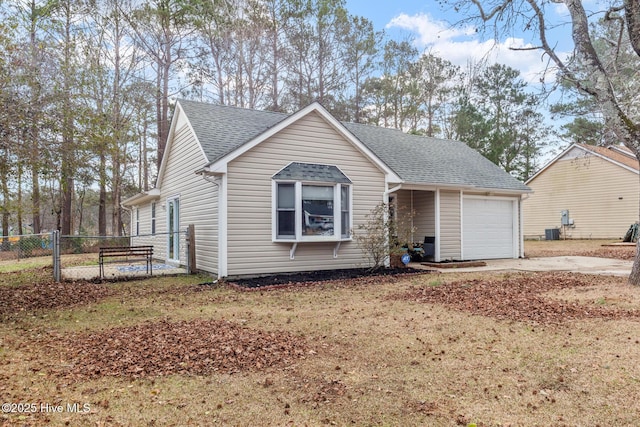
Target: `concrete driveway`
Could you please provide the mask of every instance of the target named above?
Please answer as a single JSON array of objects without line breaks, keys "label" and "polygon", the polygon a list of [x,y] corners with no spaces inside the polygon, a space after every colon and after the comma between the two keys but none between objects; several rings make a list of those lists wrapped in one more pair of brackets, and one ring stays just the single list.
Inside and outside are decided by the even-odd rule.
[{"label": "concrete driveway", "polygon": [[561,271],[594,274],[626,276],[630,274],[633,262],[629,261],[614,259],[593,257],[577,256],[558,256],[556,257],[548,257],[517,259],[485,260],[486,266],[474,267],[458,267],[440,268],[429,266],[415,266],[418,268],[423,268],[444,273],[465,272],[500,271],[529,271],[533,272],[544,271]]}]

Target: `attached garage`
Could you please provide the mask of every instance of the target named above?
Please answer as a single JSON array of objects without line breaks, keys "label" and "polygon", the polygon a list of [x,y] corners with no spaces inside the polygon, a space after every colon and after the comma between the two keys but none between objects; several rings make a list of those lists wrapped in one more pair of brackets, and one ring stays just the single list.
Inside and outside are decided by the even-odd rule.
[{"label": "attached garage", "polygon": [[462,217],[462,258],[468,260],[483,259],[518,258],[518,220],[517,199],[492,197],[463,196]]}]

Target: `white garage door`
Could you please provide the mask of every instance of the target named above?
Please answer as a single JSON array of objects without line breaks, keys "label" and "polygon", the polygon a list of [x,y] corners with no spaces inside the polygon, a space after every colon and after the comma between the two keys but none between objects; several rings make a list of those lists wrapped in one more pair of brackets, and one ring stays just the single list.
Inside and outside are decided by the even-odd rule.
[{"label": "white garage door", "polygon": [[501,199],[479,198],[465,197],[463,201],[463,256],[465,260],[482,259],[513,258],[518,255],[516,251],[517,233],[515,229],[515,204],[513,200]]}]

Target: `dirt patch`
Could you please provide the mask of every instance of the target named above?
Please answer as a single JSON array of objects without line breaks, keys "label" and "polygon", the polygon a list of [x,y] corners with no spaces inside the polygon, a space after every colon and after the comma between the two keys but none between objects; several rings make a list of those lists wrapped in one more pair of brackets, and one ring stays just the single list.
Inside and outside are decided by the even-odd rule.
[{"label": "dirt patch", "polygon": [[612,242],[607,240],[569,240],[547,241],[528,241],[524,242],[525,248],[525,257],[532,257],[565,256],[586,256],[630,260],[634,259],[636,252],[636,246],[611,246]]},{"label": "dirt patch", "polygon": [[579,251],[576,255],[581,256],[608,258],[627,260],[632,260],[635,258],[636,250],[636,246],[616,247],[605,246],[594,250]]},{"label": "dirt patch", "polygon": [[113,294],[113,290],[106,286],[85,282],[76,282],[64,283],[47,282],[15,287],[0,287],[0,320],[22,313],[48,309],[52,309],[66,307],[70,308],[76,306],[93,303]]},{"label": "dirt patch", "polygon": [[571,320],[594,318],[616,319],[625,318],[640,318],[640,311],[616,307],[606,307],[582,304],[578,301],[568,301],[546,296],[548,292],[564,289],[586,288],[602,285],[602,277],[567,273],[538,273],[536,274],[514,274],[501,279],[481,279],[463,280],[450,283],[416,288],[406,293],[393,295],[392,298],[408,299],[423,303],[434,303],[475,314],[501,319],[540,323],[559,323]]},{"label": "dirt patch", "polygon": [[408,268],[389,268],[377,270],[363,269],[324,270],[286,274],[278,274],[253,278],[237,279],[229,281],[230,284],[243,288],[253,288],[276,287],[302,285],[312,283],[337,282],[354,284],[364,282],[368,283],[375,282],[386,279],[393,279],[401,275],[422,274],[427,273],[423,270],[416,269]]},{"label": "dirt patch", "polygon": [[269,332],[247,328],[231,322],[219,320],[194,320],[176,322],[162,321],[145,323],[131,327],[115,328],[96,333],[82,333],[59,336],[40,344],[61,355],[65,368],[55,368],[53,372],[60,376],[74,379],[93,378],[105,376],[140,378],[181,374],[202,375],[217,372],[230,374],[242,371],[286,366],[309,353],[310,347],[304,339],[285,332]]}]

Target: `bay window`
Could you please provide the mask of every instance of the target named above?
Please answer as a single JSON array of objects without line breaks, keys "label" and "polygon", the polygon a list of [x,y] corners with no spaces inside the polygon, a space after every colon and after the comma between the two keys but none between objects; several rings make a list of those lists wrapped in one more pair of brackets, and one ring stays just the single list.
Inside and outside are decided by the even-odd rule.
[{"label": "bay window", "polygon": [[[335,166],[293,163],[274,176],[274,240],[295,242],[302,241],[338,241],[351,239],[351,184],[349,179]],[[299,178],[294,181],[290,178]]]}]

